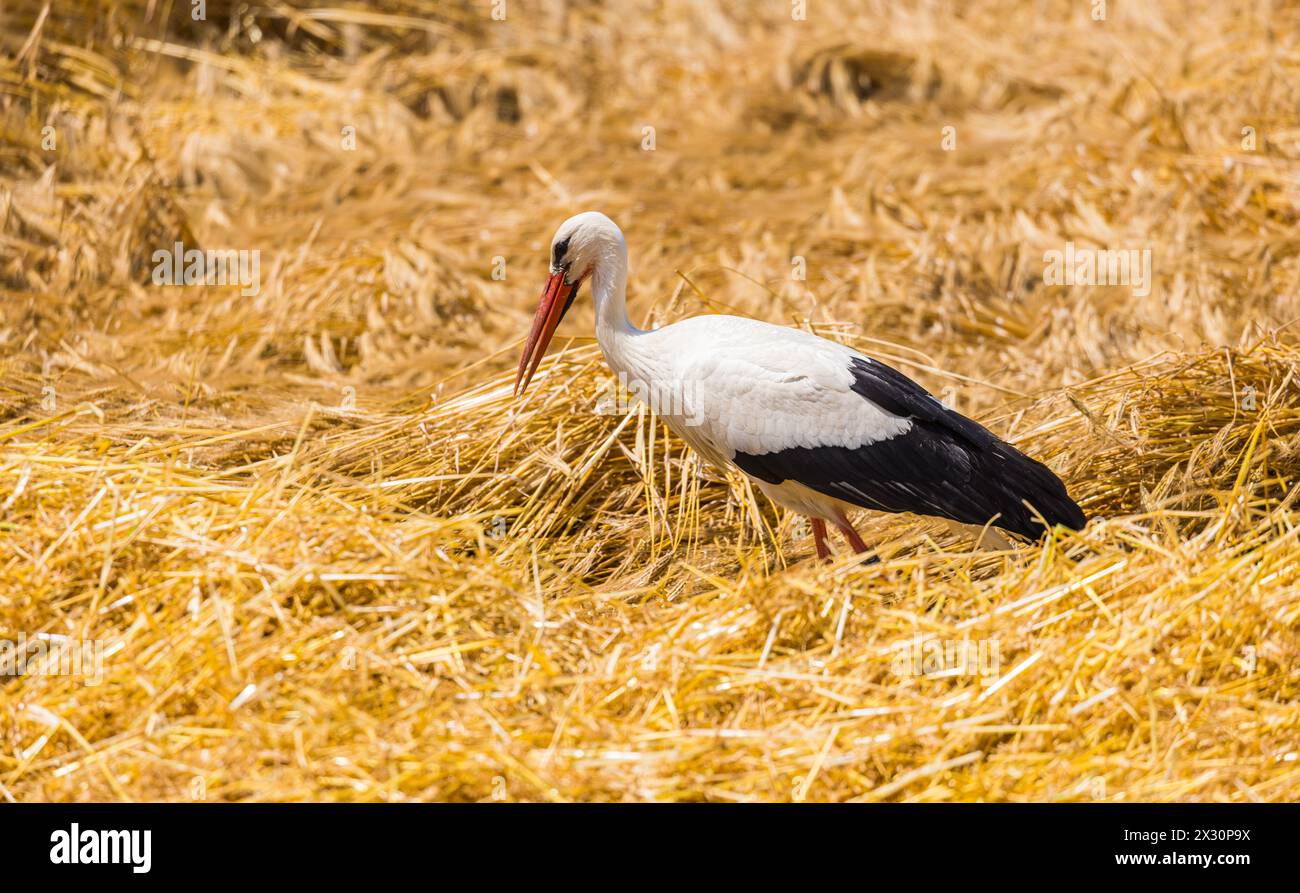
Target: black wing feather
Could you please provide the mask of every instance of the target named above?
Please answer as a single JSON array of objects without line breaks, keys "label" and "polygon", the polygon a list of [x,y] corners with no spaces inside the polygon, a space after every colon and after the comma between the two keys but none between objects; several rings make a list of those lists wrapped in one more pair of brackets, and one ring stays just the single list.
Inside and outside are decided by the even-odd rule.
[{"label": "black wing feather", "polygon": [[1045,466],[1019,452],[979,424],[947,408],[915,382],[890,367],[868,358],[854,358],[850,366],[855,379],[851,390],[892,413],[912,419],[913,425],[906,434],[856,448],[834,446],[800,447],[758,455],[738,453],[733,461],[745,472],[774,484],[793,479],[819,492],[865,508],[939,516],[964,523],[982,525],[989,522],[1020,536],[1037,540],[1045,531],[1026,501],[1051,525],[1061,524],[1074,529],[1082,528],[1086,520],[1058,477]]}]

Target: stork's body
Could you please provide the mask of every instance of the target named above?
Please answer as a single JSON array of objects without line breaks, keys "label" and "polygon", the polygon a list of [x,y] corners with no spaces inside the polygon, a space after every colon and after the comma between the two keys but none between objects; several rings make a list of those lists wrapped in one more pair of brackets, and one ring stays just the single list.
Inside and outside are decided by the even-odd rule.
[{"label": "stork's body", "polygon": [[990,523],[1031,540],[1045,532],[1038,515],[1051,524],[1082,528],[1085,518],[1056,475],[974,422],[949,409],[901,373],[850,348],[797,329],[729,315],[701,315],[650,331],[632,327],[626,314],[627,247],[619,229],[604,215],[588,211],[563,223],[552,245],[552,276],[538,310],[516,383],[526,387],[558,322],[584,280],[590,277],[596,308],[596,338],[609,365],[635,394],[650,395],[656,412],[672,430],[711,463],[738,468],[775,502],[811,518],[818,554],[826,556],[825,522],[834,523],[860,552],[865,548],[847,519],[853,508],[919,513],[980,526]]}]

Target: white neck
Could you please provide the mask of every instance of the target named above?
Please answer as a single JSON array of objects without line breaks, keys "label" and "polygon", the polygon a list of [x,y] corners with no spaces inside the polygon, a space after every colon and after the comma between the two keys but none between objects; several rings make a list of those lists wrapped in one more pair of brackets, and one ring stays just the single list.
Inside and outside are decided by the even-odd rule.
[{"label": "white neck", "polygon": [[591,279],[595,308],[595,331],[598,342],[610,365],[618,371],[624,364],[631,339],[642,333],[628,319],[626,307],[626,289],[628,274],[627,246],[620,238],[600,254],[593,266]]}]

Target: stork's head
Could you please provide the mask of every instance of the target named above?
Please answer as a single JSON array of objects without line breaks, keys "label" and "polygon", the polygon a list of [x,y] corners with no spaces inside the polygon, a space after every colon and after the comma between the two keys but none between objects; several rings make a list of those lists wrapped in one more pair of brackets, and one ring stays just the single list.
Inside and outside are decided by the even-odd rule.
[{"label": "stork's head", "polygon": [[559,323],[567,312],[585,281],[601,268],[620,259],[626,264],[626,245],[621,232],[611,219],[599,212],[589,211],[575,215],[563,222],[554,235],[550,251],[550,276],[544,288],[519,365],[515,385],[516,396],[525,390],[539,365]]}]

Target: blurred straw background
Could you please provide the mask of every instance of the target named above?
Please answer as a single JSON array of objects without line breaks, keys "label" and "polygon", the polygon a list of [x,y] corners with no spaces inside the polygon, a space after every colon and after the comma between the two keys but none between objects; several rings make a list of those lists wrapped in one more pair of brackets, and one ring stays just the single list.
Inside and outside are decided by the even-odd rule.
[{"label": "blurred straw background", "polygon": [[[1086,0],[810,3],[673,0],[207,4],[199,21],[189,0],[5,0],[0,24],[0,638],[103,647],[102,679],[31,672],[0,679],[0,797],[16,800],[1293,800],[1300,796],[1300,414],[1296,326],[1300,288],[1300,7],[1270,0],[1110,2],[1103,20]],[[610,380],[592,338],[590,300],[579,300],[523,405],[508,390],[558,222],[592,207],[621,224],[632,248],[631,313],[643,326],[721,310],[812,328],[889,361],[1058,470],[1095,521],[1082,533],[999,553],[916,517],[865,516],[860,528],[885,561],[818,563],[796,521],[697,461],[645,411],[601,411]],[[1066,246],[1151,250],[1152,290],[1045,283],[1043,254]],[[153,285],[151,256],[174,245],[260,252],[260,288]],[[993,649],[989,673],[900,672],[899,654],[957,642]]]}]

